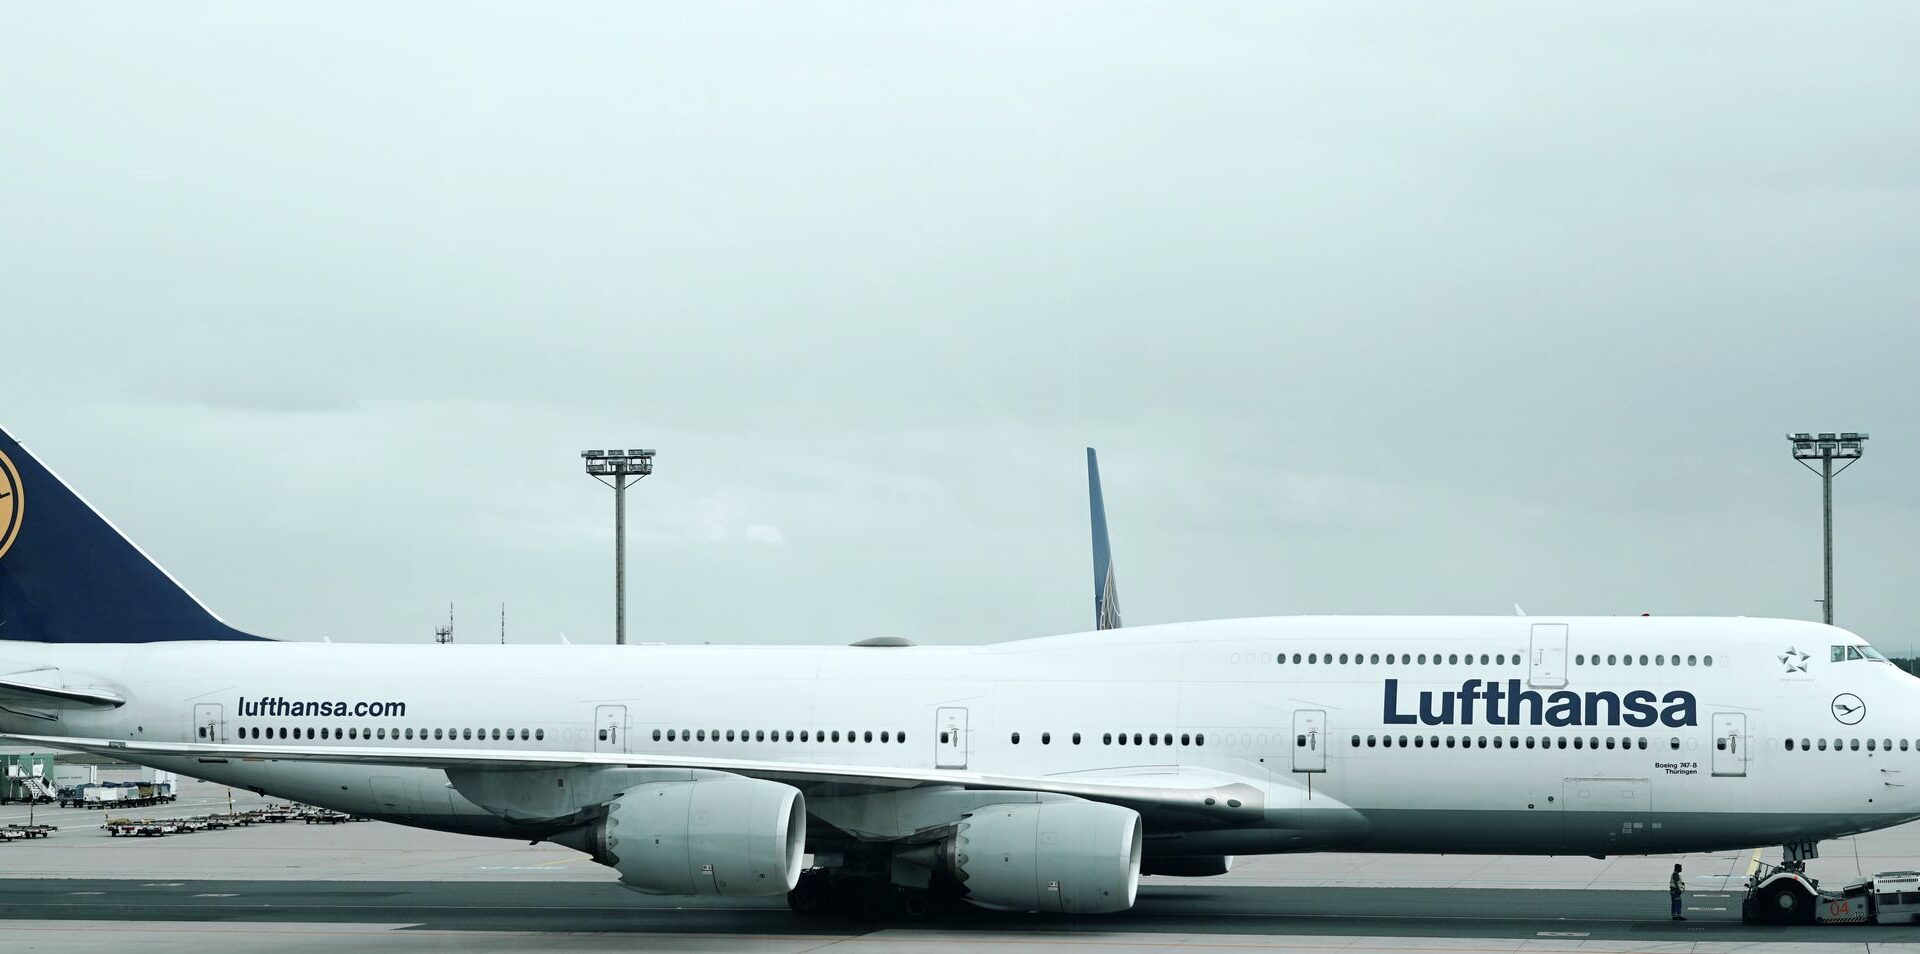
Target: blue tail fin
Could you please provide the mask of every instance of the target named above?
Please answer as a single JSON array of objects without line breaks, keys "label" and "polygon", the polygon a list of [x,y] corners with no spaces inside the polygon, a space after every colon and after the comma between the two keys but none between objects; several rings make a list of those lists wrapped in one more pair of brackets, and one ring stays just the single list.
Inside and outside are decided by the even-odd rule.
[{"label": "blue tail fin", "polygon": [[0,639],[57,643],[139,643],[185,640],[258,640],[221,622],[2,429],[0,429]]},{"label": "blue tail fin", "polygon": [[1096,625],[1101,630],[1118,628],[1122,625],[1106,518],[1095,450],[1087,447],[1087,457],[1094,574]]}]

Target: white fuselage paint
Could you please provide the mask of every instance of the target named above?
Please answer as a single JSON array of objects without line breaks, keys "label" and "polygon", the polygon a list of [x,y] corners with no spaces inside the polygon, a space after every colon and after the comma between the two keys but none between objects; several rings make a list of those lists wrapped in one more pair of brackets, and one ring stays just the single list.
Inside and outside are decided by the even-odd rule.
[{"label": "white fuselage paint", "polygon": [[[1826,838],[1920,818],[1920,694],[1912,677],[1881,661],[1830,661],[1830,646],[1865,644],[1843,629],[1767,619],[1296,617],[1171,624],[970,647],[608,646],[469,646],[211,642],[116,645],[0,644],[0,673],[58,667],[66,684],[113,688],[129,701],[114,711],[66,711],[56,723],[0,711],[3,732],[162,742],[215,742],[320,746],[648,753],[907,769],[960,768],[1001,777],[1143,783],[1194,776],[1245,783],[1266,793],[1266,820],[1148,833],[1150,854],[1238,854],[1317,849],[1608,854],[1731,848]],[[135,760],[300,801],[434,828],[522,836],[452,790],[439,769],[135,756]],[[1509,711],[1468,690],[1513,680],[1548,702],[1552,694],[1691,694],[1691,725],[1488,725]],[[1451,693],[1453,723],[1421,721],[1423,692],[1435,709]],[[347,715],[292,714],[294,703],[347,703]],[[359,703],[401,703],[398,714],[353,717]],[[1780,658],[1791,649],[1810,656],[1803,673]],[[1551,642],[1565,625],[1565,658],[1557,668]],[[1387,710],[1386,681],[1395,680],[1397,712]]]}]

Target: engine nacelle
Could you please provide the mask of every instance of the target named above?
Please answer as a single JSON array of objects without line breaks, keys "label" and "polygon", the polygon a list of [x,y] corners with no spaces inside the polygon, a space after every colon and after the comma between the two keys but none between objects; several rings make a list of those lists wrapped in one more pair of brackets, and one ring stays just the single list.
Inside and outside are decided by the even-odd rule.
[{"label": "engine nacelle", "polygon": [[982,807],[963,818],[944,850],[946,867],[967,892],[967,901],[993,909],[1085,914],[1122,912],[1134,905],[1140,877],[1143,832],[1139,813],[1123,807],[1077,799]]},{"label": "engine nacelle", "polygon": [[801,874],[806,832],[806,811],[802,792],[788,785],[734,775],[640,784],[626,789],[608,803],[603,819],[552,839],[592,854],[595,861],[618,870],[622,885],[646,894],[690,896],[746,896],[782,894],[795,888]]},{"label": "engine nacelle", "polygon": [[1143,861],[1142,874],[1149,875],[1189,877],[1210,877],[1224,875],[1231,871],[1235,856],[1227,855],[1207,856],[1170,856],[1148,857]]}]

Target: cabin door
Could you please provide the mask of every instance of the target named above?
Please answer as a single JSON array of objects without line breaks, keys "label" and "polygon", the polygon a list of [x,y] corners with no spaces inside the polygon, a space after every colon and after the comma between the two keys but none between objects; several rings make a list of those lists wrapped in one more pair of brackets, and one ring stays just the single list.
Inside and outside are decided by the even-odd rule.
[{"label": "cabin door", "polygon": [[1534,624],[1531,628],[1531,641],[1529,685],[1534,687],[1557,688],[1567,685],[1568,624]]},{"label": "cabin door", "polygon": [[595,738],[594,751],[601,752],[623,753],[628,752],[626,736],[626,707],[622,705],[599,705],[595,711]]},{"label": "cabin door", "polygon": [[226,742],[222,705],[216,704],[196,704],[194,708],[194,719],[196,728],[192,742],[217,744]]},{"label": "cabin door", "polygon": [[966,769],[968,764],[968,709],[961,707],[942,707],[937,710],[935,738],[936,742],[936,769]]},{"label": "cabin door", "polygon": [[1744,777],[1750,756],[1751,742],[1746,733],[1746,717],[1744,713],[1715,713],[1712,718],[1714,737],[1714,748],[1712,754],[1712,775],[1718,777]]},{"label": "cabin door", "polygon": [[1328,743],[1326,728],[1326,714],[1324,710],[1296,710],[1294,714],[1293,771],[1305,773],[1324,773],[1327,769],[1326,751]]}]

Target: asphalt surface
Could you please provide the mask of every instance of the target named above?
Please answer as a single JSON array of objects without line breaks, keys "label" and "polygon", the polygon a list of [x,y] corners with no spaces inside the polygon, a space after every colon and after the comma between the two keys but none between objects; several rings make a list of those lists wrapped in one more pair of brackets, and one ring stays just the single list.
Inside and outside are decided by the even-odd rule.
[{"label": "asphalt surface", "polygon": [[1132,912],[1081,918],[999,914],[972,909],[914,924],[869,924],[836,917],[800,917],[786,910],[783,899],[665,899],[642,896],[609,884],[492,882],[142,881],[35,878],[0,880],[0,919],[46,921],[235,922],[325,924],[385,923],[419,930],[753,937],[855,937],[876,931],[907,928],[1072,935],[1128,934],[1337,936],[1672,941],[1918,943],[1920,926],[1777,928],[1741,924],[1735,895],[1701,893],[1688,897],[1688,921],[1669,921],[1665,892],[1453,889],[1147,886]]}]

